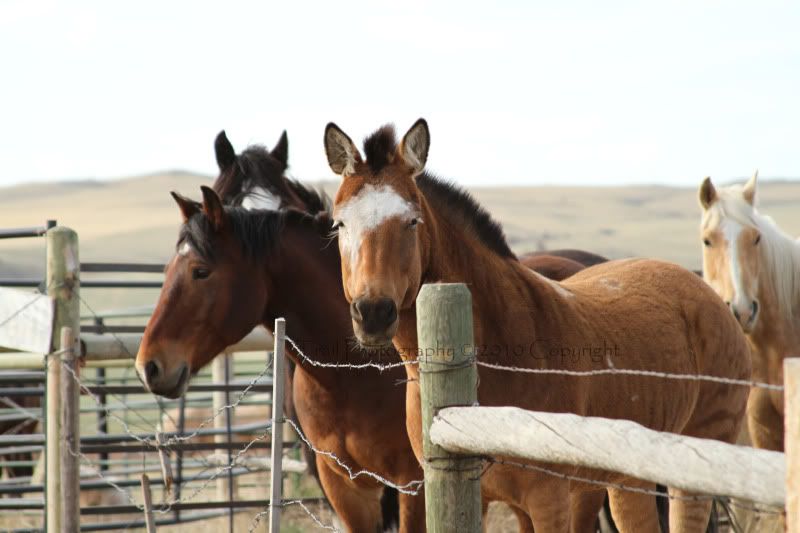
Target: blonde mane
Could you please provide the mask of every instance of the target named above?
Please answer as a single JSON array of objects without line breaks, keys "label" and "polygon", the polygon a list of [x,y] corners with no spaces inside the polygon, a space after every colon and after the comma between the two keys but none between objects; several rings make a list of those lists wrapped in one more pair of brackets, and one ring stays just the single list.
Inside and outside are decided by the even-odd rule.
[{"label": "blonde mane", "polygon": [[717,200],[704,212],[702,223],[703,227],[720,224],[724,218],[728,218],[744,226],[758,230],[761,235],[761,251],[764,268],[761,276],[771,281],[770,286],[774,292],[781,314],[791,320],[795,315],[795,303],[800,301],[800,242],[780,229],[771,217],[759,213],[756,207],[744,200],[744,185],[732,185],[716,189]]}]

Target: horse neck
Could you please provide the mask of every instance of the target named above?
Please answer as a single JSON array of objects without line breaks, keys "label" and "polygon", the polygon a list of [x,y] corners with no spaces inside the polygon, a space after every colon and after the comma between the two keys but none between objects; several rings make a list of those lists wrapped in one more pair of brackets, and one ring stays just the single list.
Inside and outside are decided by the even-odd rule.
[{"label": "horse neck", "polygon": [[[352,325],[348,307],[342,289],[340,260],[337,245],[317,233],[316,229],[285,227],[276,251],[270,255],[264,266],[269,296],[262,323],[272,332],[275,317],[285,317],[287,334],[307,357],[320,362],[333,363],[352,361],[356,354],[351,349]],[[336,369],[324,369],[305,364],[303,368],[320,379],[332,379]],[[301,357],[294,353],[296,363],[302,364]],[[290,343],[287,348],[290,353],[294,352]]]},{"label": "horse neck", "polygon": [[[759,279],[757,296],[761,305],[761,316],[755,329],[751,334],[751,338],[757,346],[762,345],[790,344],[791,350],[796,350],[800,341],[800,311],[798,307],[800,300],[800,253],[800,244],[790,237],[776,231],[769,234],[767,246],[772,249],[778,248],[780,254],[788,254],[790,267],[782,272],[777,272],[775,263],[768,255],[768,247],[761,247],[762,264],[769,265],[766,271],[762,271]],[[790,309],[780,305],[779,293],[784,291],[779,280],[779,276],[796,276],[791,285],[794,293],[790,301]]]},{"label": "horse neck", "polygon": [[[498,331],[497,325],[519,320],[521,309],[526,309],[524,326],[530,337],[534,338],[539,327],[545,327],[551,316],[558,316],[569,306],[564,303],[564,296],[554,283],[532,272],[514,258],[503,257],[490,250],[474,236],[465,232],[462,226],[436,214],[429,206],[425,203],[427,237],[422,246],[422,283],[450,282],[465,283],[472,293],[475,345],[484,344],[494,331]],[[405,357],[412,357],[417,353],[416,320],[415,307],[404,310],[396,338],[396,345]]]}]

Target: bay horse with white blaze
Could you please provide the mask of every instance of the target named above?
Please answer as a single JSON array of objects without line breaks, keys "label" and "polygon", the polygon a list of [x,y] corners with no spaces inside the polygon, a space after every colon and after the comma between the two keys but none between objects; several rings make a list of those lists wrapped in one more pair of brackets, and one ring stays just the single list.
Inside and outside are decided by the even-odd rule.
[{"label": "bay horse with white blaze", "polygon": [[[213,187],[225,204],[242,206],[250,209],[257,208],[292,207],[319,216],[327,209],[328,200],[296,181],[287,178],[284,174],[288,165],[288,141],[285,131],[273,150],[254,144],[237,155],[225,132],[221,131],[215,141],[215,153],[220,173]],[[560,280],[570,276],[589,265],[607,261],[603,256],[580,250],[564,249],[550,252],[533,252],[521,257],[523,264],[549,278]],[[386,488],[381,502],[384,527],[398,521],[397,490]],[[295,413],[291,386],[294,366],[290,358],[287,379],[287,412]],[[335,276],[340,277],[339,262],[327,263],[324,256],[322,260]],[[530,529],[528,517],[517,514],[523,532]],[[405,411],[401,413],[383,413],[387,419],[405,420]],[[341,284],[339,280],[330,290],[341,293]],[[391,376],[385,376],[389,388]],[[352,330],[348,328],[347,335],[352,337]],[[336,313],[339,309],[330,309],[329,313]],[[349,386],[359,386],[357,381]],[[315,465],[314,461],[309,460],[310,465]]]},{"label": "bay horse with white blaze", "polygon": [[[777,226],[772,219],[761,214],[756,207],[757,173],[743,185],[715,188],[710,178],[706,178],[700,188],[699,197],[702,210],[701,231],[704,278],[727,304],[746,335],[752,350],[754,380],[779,385],[783,383],[783,358],[800,355],[800,243]],[[747,410],[748,432],[755,447],[784,451],[784,405],[782,392],[755,387],[751,390]]]},{"label": "bay horse with white blaze", "polygon": [[[423,282],[466,282],[472,292],[475,346],[530,347],[531,355],[507,361],[515,366],[586,371],[609,367],[746,379],[751,375],[748,348],[738,325],[721,300],[699,277],[674,264],[642,259],[613,261],[586,269],[558,284],[525,268],[509,249],[501,228],[466,192],[424,172],[430,141],[428,125],[419,119],[398,144],[392,127],[383,127],[364,141],[364,158],[350,138],[332,122],[324,132],[325,149],[331,169],[343,178],[334,203],[335,227],[338,231],[344,293],[350,305],[354,332],[364,349],[380,349],[392,343],[406,360],[418,353],[414,300]],[[747,395],[746,388],[693,380],[679,381],[630,376],[606,375],[581,378],[518,373],[479,366],[479,401],[483,405],[514,405],[525,409],[632,420],[652,429],[733,442],[741,426]],[[496,463],[480,478],[483,498],[502,500],[530,515],[537,533],[591,530],[591,512],[571,517],[570,497],[598,491],[597,487]],[[608,486],[611,508],[621,532],[658,531],[655,497]],[[711,501],[680,498],[670,502],[671,532],[706,531]],[[407,385],[407,426],[416,455],[422,460],[419,391],[416,380]],[[551,467],[561,473],[652,490],[654,484],[611,473],[561,465]],[[609,347],[602,357],[554,358],[552,348]],[[412,365],[405,365],[410,379],[418,379],[418,370]],[[489,355],[477,353],[479,365],[486,362]],[[672,495],[685,496],[686,492],[670,488]]]}]

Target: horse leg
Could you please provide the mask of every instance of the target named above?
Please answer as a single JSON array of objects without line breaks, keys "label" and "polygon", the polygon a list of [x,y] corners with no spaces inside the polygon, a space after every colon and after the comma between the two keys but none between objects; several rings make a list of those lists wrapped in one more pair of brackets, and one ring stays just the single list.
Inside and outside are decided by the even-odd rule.
[{"label": "horse leg", "polygon": [[678,489],[669,488],[670,500],[669,517],[670,533],[706,533],[711,512],[712,502],[710,499],[698,500],[686,499],[694,494]]},{"label": "horse leg", "polygon": [[514,506],[509,506],[517,518],[519,530],[520,533],[534,533],[534,529],[533,524],[530,517],[526,513],[520,509]]},{"label": "horse leg", "polygon": [[424,533],[426,529],[425,500],[424,490],[421,486],[419,491],[416,495],[399,493],[400,518],[399,523],[399,533],[414,533],[419,532]]},{"label": "horse leg", "polygon": [[365,487],[357,485],[335,465],[330,465],[323,456],[317,455],[317,466],[324,492],[334,510],[348,532],[357,533],[372,533],[380,531],[382,522],[380,501],[382,490],[381,486]]},{"label": "horse leg", "polygon": [[776,451],[783,451],[784,437],[783,418],[775,408],[770,395],[770,391],[759,388],[752,388],[747,402],[747,423],[749,435],[754,447]]},{"label": "horse leg", "polygon": [[[628,490],[608,487],[608,493],[611,512],[617,528],[622,533],[633,532],[658,533],[660,529],[655,497],[649,494],[645,494]],[[655,490],[655,484],[634,480],[626,480],[625,485],[627,486],[650,490]]]},{"label": "horse leg", "polygon": [[529,486],[525,494],[524,501],[527,508],[527,513],[533,523],[536,533],[567,533],[570,528],[570,505],[565,503],[570,501],[569,481],[554,478],[550,478]]},{"label": "horse leg", "polygon": [[603,505],[606,494],[606,490],[602,488],[597,490],[576,491],[572,491],[570,495],[570,505],[571,509],[570,526],[570,531],[574,533],[580,533],[594,531],[597,525],[599,512]]}]

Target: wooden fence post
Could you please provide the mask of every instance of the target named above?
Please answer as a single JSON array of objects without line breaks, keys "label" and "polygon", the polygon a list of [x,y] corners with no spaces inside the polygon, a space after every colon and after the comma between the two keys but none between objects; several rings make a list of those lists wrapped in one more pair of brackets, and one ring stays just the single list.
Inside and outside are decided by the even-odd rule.
[{"label": "wooden fence post", "polygon": [[481,509],[480,478],[482,467],[482,459],[450,453],[430,441],[430,426],[434,416],[439,409],[450,406],[471,406],[477,401],[477,370],[473,358],[475,354],[474,343],[471,295],[465,284],[427,284],[422,287],[416,302],[423,440],[426,518],[429,533],[456,532],[477,533],[481,531]]},{"label": "wooden fence post", "polygon": [[143,501],[145,524],[147,533],[156,533],[156,529],[153,512],[152,497],[151,488],[149,478],[144,472],[141,476],[141,485]]},{"label": "wooden fence post", "polygon": [[[47,231],[47,292],[54,305],[54,320],[51,341],[51,351],[59,351],[72,347],[62,345],[61,332],[63,328],[71,328],[73,339],[80,339],[79,265],[78,236],[73,230],[65,227],[55,227]],[[59,533],[66,530],[62,518],[65,514],[78,516],[79,510],[75,505],[78,501],[77,493],[68,499],[64,498],[64,490],[75,491],[74,487],[62,487],[61,470],[61,406],[67,401],[61,399],[61,380],[72,380],[72,376],[63,375],[61,371],[61,357],[50,356],[47,361],[46,420],[46,463],[47,467],[46,484],[46,520],[48,533]],[[77,413],[78,409],[77,404],[72,406]],[[73,460],[77,462],[77,457],[70,455]]]},{"label": "wooden fence post", "polygon": [[282,499],[282,461],[283,433],[282,429],[283,421],[285,334],[285,319],[279,318],[275,320],[274,335],[273,378],[271,439],[271,472],[270,516],[269,533],[279,533]]},{"label": "wooden fence post", "polygon": [[71,328],[63,327],[61,335],[61,345],[65,351],[61,353],[60,362],[61,366],[60,393],[60,421],[61,425],[60,452],[60,471],[62,498],[62,517],[61,521],[62,531],[71,532],[80,530],[80,465],[77,454],[80,447],[80,435],[79,426],[80,404],[79,386],[73,377],[73,373],[77,375],[79,344],[73,333]]},{"label": "wooden fence post", "polygon": [[785,441],[784,446],[786,461],[786,533],[800,533],[800,357],[784,359],[784,401]]}]

